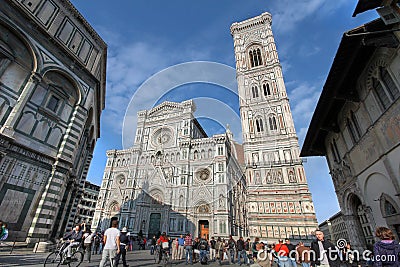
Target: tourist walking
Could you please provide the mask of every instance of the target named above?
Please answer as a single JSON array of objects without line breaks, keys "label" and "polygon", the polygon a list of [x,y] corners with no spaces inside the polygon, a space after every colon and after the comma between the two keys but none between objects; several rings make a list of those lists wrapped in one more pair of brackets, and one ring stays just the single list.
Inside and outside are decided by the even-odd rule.
[{"label": "tourist walking", "polygon": [[374,253],[374,257],[373,266],[376,267],[383,267],[381,266],[390,267],[400,267],[400,247],[399,242],[394,240],[395,238],[393,231],[386,227],[377,227],[375,232],[375,236],[382,240],[375,243],[373,249]]},{"label": "tourist walking", "polygon": [[289,251],[288,256],[289,262],[291,266],[292,267],[297,267],[296,258],[296,247],[295,245],[291,243],[290,239],[285,239],[285,243]]},{"label": "tourist walking", "polygon": [[183,259],[184,253],[185,255],[184,250],[184,239],[183,235],[179,235],[181,236],[178,239],[178,256],[177,256],[179,260]]},{"label": "tourist walking", "polygon": [[193,242],[192,237],[190,233],[187,233],[187,234],[184,240],[185,256],[185,262],[186,264],[191,263],[189,264],[193,265]]},{"label": "tourist walking", "polygon": [[172,260],[177,260],[178,258],[178,246],[179,248],[178,238],[174,238],[172,242]]},{"label": "tourist walking", "polygon": [[296,247],[297,255],[297,262],[302,264],[302,267],[310,267],[310,248],[305,246],[304,247],[304,243],[300,241],[297,248]]},{"label": "tourist walking", "polygon": [[211,244],[209,244],[210,250],[210,261],[215,261],[216,255],[216,241],[213,236],[212,238],[211,236],[211,239],[209,243]]},{"label": "tourist walking", "polygon": [[245,248],[245,242],[242,235],[236,243],[237,251],[237,260],[238,258],[237,264],[241,265],[241,258],[243,258],[244,264],[247,264],[248,262],[247,254]]},{"label": "tourist walking", "polygon": [[222,240],[221,237],[218,237],[216,243],[216,248],[217,258],[220,266],[221,264],[222,266],[222,261],[224,260],[224,256],[225,244]]},{"label": "tourist walking", "polygon": [[233,265],[235,262],[234,263],[236,248],[236,243],[231,234],[230,236],[229,236],[228,245],[227,243],[228,247],[228,248],[230,260],[230,261]]},{"label": "tourist walking", "polygon": [[200,252],[199,256],[199,260],[201,264],[207,264],[208,261],[207,258],[208,242],[206,238],[206,235],[204,235],[204,237],[199,240],[198,248]]},{"label": "tourist walking", "polygon": [[110,260],[111,264],[112,267],[115,267],[114,262],[116,255],[120,253],[120,231],[118,228],[118,220],[113,220],[111,223],[111,228],[108,228],[104,233],[103,241],[104,243],[102,258],[99,267],[104,267],[108,259]]},{"label": "tourist walking", "polygon": [[85,233],[83,235],[83,242],[84,256],[85,254],[84,260],[86,260],[89,264],[91,260],[91,257],[92,243],[94,239],[95,233],[92,233],[90,229],[86,229]]},{"label": "tourist walking", "polygon": [[279,267],[291,267],[291,263],[290,265],[288,254],[289,256],[289,250],[285,243],[284,245],[282,238],[277,242],[279,243],[275,245],[274,250],[277,256],[278,264]]},{"label": "tourist walking", "polygon": [[129,237],[127,234],[127,228],[125,227],[124,226],[120,233],[120,253],[117,254],[115,261],[115,267],[119,266],[119,262],[122,255],[122,259],[123,267],[128,267],[128,266],[126,262],[126,256],[127,250],[129,243]]},{"label": "tourist walking", "polygon": [[339,254],[337,248],[329,241],[324,238],[324,234],[321,230],[316,230],[315,233],[316,239],[311,244],[311,252],[310,254],[311,266],[316,267],[314,266],[327,267],[339,267],[340,265]]}]

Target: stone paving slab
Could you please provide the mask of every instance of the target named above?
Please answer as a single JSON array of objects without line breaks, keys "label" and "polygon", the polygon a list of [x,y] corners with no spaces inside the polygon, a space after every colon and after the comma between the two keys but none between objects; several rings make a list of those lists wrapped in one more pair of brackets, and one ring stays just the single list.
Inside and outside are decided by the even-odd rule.
[{"label": "stone paving slab", "polygon": [[[32,249],[18,249],[13,251],[13,254],[9,255],[9,251],[0,251],[0,267],[15,267],[20,266],[39,267],[43,267],[44,261],[48,254],[49,253],[33,253]],[[154,256],[150,254],[149,250],[142,250],[138,251],[127,251],[127,264],[131,267],[152,267],[161,266],[160,264],[156,264],[154,260]],[[79,267],[98,267],[101,259],[101,255],[92,255],[92,259],[91,263],[83,262]],[[172,266],[185,266],[184,259],[179,261],[173,261]],[[210,262],[207,266],[212,267],[220,266],[217,262]],[[193,266],[205,266],[198,263],[194,263]],[[222,265],[230,265],[226,260]],[[122,263],[121,261],[118,267],[122,267]],[[107,266],[111,266],[108,263]],[[66,264],[61,266],[67,266]]]}]

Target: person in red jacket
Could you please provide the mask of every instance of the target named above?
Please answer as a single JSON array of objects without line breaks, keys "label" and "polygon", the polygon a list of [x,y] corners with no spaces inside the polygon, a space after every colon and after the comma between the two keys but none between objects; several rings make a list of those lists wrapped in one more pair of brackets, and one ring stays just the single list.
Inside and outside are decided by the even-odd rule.
[{"label": "person in red jacket", "polygon": [[169,249],[169,241],[167,237],[165,232],[163,232],[160,237],[157,241],[157,245],[161,246],[160,247],[159,259],[158,263],[160,263],[162,258],[163,253],[168,253]]},{"label": "person in red jacket", "polygon": [[283,243],[283,240],[279,240],[279,243],[275,245],[274,250],[277,254],[278,260],[278,266],[281,267],[291,267],[290,265],[288,255],[289,257],[289,250],[286,244]]}]

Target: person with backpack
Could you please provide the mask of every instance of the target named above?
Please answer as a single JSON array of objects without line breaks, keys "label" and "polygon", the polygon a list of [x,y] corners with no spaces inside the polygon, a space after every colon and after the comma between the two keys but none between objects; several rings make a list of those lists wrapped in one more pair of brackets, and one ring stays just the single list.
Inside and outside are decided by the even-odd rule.
[{"label": "person with backpack", "polygon": [[375,236],[382,240],[375,243],[373,249],[373,267],[381,267],[383,266],[388,267],[400,267],[400,246],[398,241],[395,241],[395,237],[393,233],[389,228],[385,227],[377,227],[375,232]]},{"label": "person with backpack", "polygon": [[243,257],[244,263],[247,264],[247,260],[248,262],[245,246],[245,242],[242,236],[241,235],[239,239],[236,243],[237,249],[237,260],[238,258],[237,264],[242,265],[241,261],[241,257]]},{"label": "person with backpack", "polygon": [[231,264],[232,264],[236,263],[234,262],[236,249],[236,243],[231,234],[229,237],[228,243],[227,241],[228,248],[230,259]]},{"label": "person with backpack", "polygon": [[199,242],[198,247],[200,251],[200,255],[199,258],[201,264],[204,265],[208,263],[207,254],[208,246],[208,242],[206,238],[206,235],[204,235],[204,237],[199,240]]},{"label": "person with backpack", "polygon": [[96,233],[92,233],[90,229],[86,229],[85,233],[83,235],[83,244],[84,254],[85,256],[84,258],[89,264],[91,260],[91,254],[92,244],[95,234]]}]

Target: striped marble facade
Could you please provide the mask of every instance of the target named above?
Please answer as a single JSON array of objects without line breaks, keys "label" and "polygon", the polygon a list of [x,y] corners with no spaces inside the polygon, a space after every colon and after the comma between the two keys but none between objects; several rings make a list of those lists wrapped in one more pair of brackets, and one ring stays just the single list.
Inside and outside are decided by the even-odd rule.
[{"label": "striped marble facade", "polygon": [[80,197],[96,141],[99,136],[99,118],[105,104],[106,45],[103,41],[69,1],[31,0],[4,0],[0,7],[0,199],[1,219],[9,224],[10,239],[25,240],[29,243],[60,236],[64,232],[70,213],[76,210],[76,199]]}]

